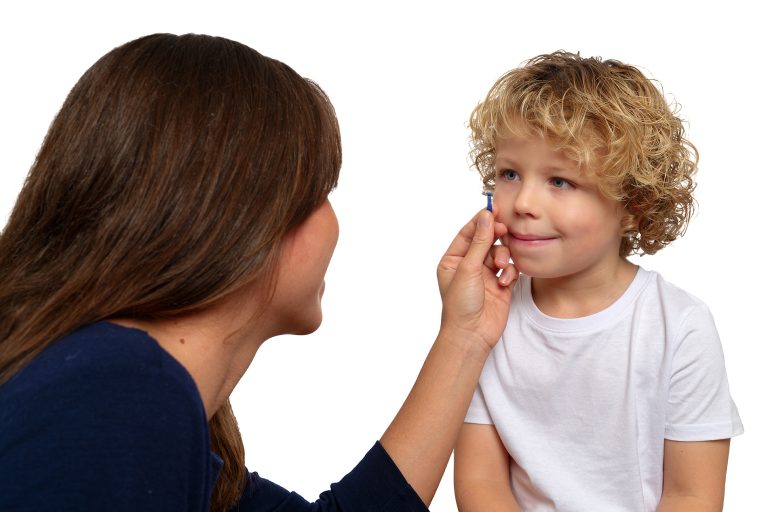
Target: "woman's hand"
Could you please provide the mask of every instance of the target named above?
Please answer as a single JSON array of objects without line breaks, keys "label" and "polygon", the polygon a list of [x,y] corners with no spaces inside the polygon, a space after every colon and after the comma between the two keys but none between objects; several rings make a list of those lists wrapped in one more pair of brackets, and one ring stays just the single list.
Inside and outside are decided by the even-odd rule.
[{"label": "woman's hand", "polygon": [[[438,282],[443,304],[441,331],[448,332],[463,339],[470,339],[474,346],[483,349],[486,355],[499,339],[507,320],[511,297],[511,285],[518,277],[518,271],[510,261],[509,249],[502,245],[492,245],[508,231],[502,223],[496,222],[492,213],[484,209],[462,228],[438,264]],[[497,277],[499,269],[502,273]]]},{"label": "woman's hand", "polygon": [[[442,326],[436,340],[408,397],[390,426],[381,438],[381,443],[406,479],[427,506],[431,502],[451,454],[487,355],[498,340],[506,323],[511,296],[510,284],[517,278],[518,272],[509,261],[509,252],[506,247],[493,245],[496,240],[508,232],[503,224],[495,223],[491,213],[484,209],[461,229],[438,265],[438,278],[443,304]],[[497,279],[498,268],[504,270]]]}]

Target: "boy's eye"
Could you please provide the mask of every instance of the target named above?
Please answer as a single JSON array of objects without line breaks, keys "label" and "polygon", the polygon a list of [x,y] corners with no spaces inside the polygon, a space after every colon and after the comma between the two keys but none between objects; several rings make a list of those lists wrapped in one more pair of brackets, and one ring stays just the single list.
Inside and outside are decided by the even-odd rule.
[{"label": "boy's eye", "polygon": [[499,176],[503,179],[507,181],[514,181],[519,179],[519,175],[516,171],[509,169],[504,169],[499,171]]},{"label": "boy's eye", "polygon": [[570,188],[572,187],[571,183],[564,179],[560,178],[552,178],[551,182],[554,187],[557,188],[565,189]]}]

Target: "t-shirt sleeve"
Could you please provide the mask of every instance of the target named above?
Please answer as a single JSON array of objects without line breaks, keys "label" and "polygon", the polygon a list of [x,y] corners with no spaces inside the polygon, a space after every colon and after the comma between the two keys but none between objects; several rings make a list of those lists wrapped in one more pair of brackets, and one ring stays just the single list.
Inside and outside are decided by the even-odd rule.
[{"label": "t-shirt sleeve", "polygon": [[493,424],[490,414],[488,410],[482,390],[479,385],[475,390],[466,415],[465,418],[465,423],[486,424]]},{"label": "t-shirt sleeve", "polygon": [[290,492],[276,484],[260,477],[257,473],[252,473],[239,505],[231,510],[242,512],[257,512],[277,510],[288,512],[329,512],[338,511],[355,512],[359,511],[376,512],[394,511],[411,512],[423,512],[428,510],[411,486],[407,482],[381,444],[377,442],[354,469],[338,482],[331,485],[329,490],[321,494],[318,500],[312,504],[294,492]]},{"label": "t-shirt sleeve", "polygon": [[[210,476],[200,469],[209,467],[209,452],[204,412],[191,382],[184,382],[167,374],[153,364],[90,365],[87,372],[80,369],[66,370],[67,361],[62,361],[62,372],[46,374],[51,380],[41,383],[14,404],[12,410],[3,411],[0,480],[0,509],[20,511],[54,510],[59,511],[97,510],[158,512],[200,510],[209,502]],[[72,364],[85,355],[73,353],[71,359]]]},{"label": "t-shirt sleeve", "polygon": [[676,338],[679,342],[674,349],[666,414],[665,439],[681,441],[699,441],[729,438],[743,433],[743,428],[737,409],[730,395],[722,348],[713,317],[705,305],[697,305],[682,319],[679,334]]}]

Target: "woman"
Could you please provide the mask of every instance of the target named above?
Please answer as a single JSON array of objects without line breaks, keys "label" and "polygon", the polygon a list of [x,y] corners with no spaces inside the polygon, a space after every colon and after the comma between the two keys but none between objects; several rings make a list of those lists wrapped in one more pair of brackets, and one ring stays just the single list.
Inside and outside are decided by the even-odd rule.
[{"label": "woman", "polygon": [[484,210],[463,228],[439,264],[438,277],[444,304],[441,330],[410,395],[386,432],[355,469],[313,504],[245,470],[243,445],[227,398],[264,341],[278,334],[312,332],[320,325],[324,273],[336,242],[339,227],[327,197],[337,182],[341,161],[340,137],[333,108],[321,89],[286,66],[238,43],[210,36],[157,34],[128,43],[106,54],[77,82],[51,126],[0,242],[0,510],[226,510],[239,505],[239,510],[422,510],[430,503],[442,475],[485,358],[501,333],[510,303],[509,284],[517,277],[506,250],[491,244],[506,231]]}]

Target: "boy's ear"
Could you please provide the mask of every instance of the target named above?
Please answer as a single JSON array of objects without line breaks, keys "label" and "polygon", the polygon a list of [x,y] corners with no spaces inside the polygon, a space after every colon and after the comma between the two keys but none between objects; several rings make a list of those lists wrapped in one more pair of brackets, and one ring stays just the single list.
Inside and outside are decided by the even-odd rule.
[{"label": "boy's ear", "polygon": [[632,213],[626,212],[622,220],[621,225],[621,235],[624,236],[631,233],[635,233],[639,230],[640,218]]}]

